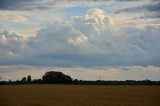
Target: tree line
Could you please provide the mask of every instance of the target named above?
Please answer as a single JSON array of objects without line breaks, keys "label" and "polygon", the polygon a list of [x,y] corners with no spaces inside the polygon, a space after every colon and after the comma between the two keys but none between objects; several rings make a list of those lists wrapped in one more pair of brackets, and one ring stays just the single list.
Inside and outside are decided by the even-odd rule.
[{"label": "tree line", "polygon": [[12,81],[11,80],[7,81],[0,81],[0,85],[10,85],[14,84],[12,85],[19,84],[69,84],[86,85],[160,85],[160,81],[143,80],[139,81],[132,80],[120,81],[106,81],[102,80],[92,81],[80,80],[71,78],[69,75],[65,75],[64,73],[55,71],[51,71],[47,72],[43,75],[41,79],[32,79],[31,75],[26,76],[28,77],[24,77],[20,80]]}]

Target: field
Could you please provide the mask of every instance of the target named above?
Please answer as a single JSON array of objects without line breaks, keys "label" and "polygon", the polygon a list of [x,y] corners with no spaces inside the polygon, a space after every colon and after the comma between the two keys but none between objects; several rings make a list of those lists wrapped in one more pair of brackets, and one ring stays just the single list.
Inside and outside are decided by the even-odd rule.
[{"label": "field", "polygon": [[0,86],[0,106],[160,106],[160,86],[105,86],[85,85],[47,85],[43,84],[45,85],[6,85]]}]

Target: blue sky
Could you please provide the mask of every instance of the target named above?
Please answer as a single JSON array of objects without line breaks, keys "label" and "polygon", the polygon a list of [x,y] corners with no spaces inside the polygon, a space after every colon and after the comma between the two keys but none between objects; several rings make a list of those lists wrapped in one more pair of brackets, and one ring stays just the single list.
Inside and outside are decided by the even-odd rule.
[{"label": "blue sky", "polygon": [[61,71],[72,76],[74,78],[90,80],[97,80],[101,75],[101,79],[106,80],[129,80],[127,79],[142,80],[146,79],[155,80],[160,80],[160,14],[159,16],[160,8],[160,2],[156,0],[155,1],[147,0],[103,0],[99,1],[93,0],[44,0],[1,0],[0,3],[0,80],[15,80],[27,75],[30,74],[35,78],[39,78],[47,71],[52,70]]}]

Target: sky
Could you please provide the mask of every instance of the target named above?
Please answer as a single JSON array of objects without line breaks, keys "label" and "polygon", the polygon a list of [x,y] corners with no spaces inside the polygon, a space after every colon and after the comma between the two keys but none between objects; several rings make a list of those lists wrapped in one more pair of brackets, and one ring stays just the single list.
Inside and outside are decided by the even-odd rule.
[{"label": "sky", "polygon": [[76,78],[80,80],[147,80],[145,79],[154,80],[160,80],[160,6],[160,0],[0,0],[0,80],[15,80],[20,79],[25,76],[30,75],[34,78],[40,78],[48,71],[60,71],[71,76],[72,78]]}]

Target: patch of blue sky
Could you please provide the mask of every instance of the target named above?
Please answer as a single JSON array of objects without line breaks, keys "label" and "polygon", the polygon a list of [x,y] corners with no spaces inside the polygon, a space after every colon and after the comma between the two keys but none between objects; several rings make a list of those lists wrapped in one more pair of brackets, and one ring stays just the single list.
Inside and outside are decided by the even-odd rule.
[{"label": "patch of blue sky", "polygon": [[11,26],[7,24],[2,25],[1,23],[0,26],[0,32],[3,32],[5,30],[9,30],[7,29]]},{"label": "patch of blue sky", "polygon": [[122,8],[124,4],[123,2],[112,2],[110,3],[106,3],[102,4],[99,6],[97,7],[101,9],[102,9],[110,14],[112,14],[120,8]]},{"label": "patch of blue sky", "polygon": [[6,24],[2,26],[0,24],[0,32],[2,32],[6,30],[9,30],[14,28],[15,29],[19,29],[23,27],[24,29],[24,25],[23,25],[12,23],[8,24]]},{"label": "patch of blue sky", "polygon": [[72,7],[60,9],[59,12],[63,14],[66,20],[68,20],[72,17],[70,16],[77,16],[84,15],[88,9],[88,7],[82,7],[78,6],[76,7]]},{"label": "patch of blue sky", "polygon": [[113,10],[117,9],[112,7],[114,7],[114,4],[111,4],[105,3],[100,5],[96,8],[99,8],[105,10],[107,12],[113,12]]},{"label": "patch of blue sky", "polygon": [[35,27],[35,25],[33,25],[27,24],[29,25],[25,24],[17,23],[16,24],[12,23],[14,24],[9,24],[9,27],[7,28],[12,29],[29,29],[33,27]]}]

